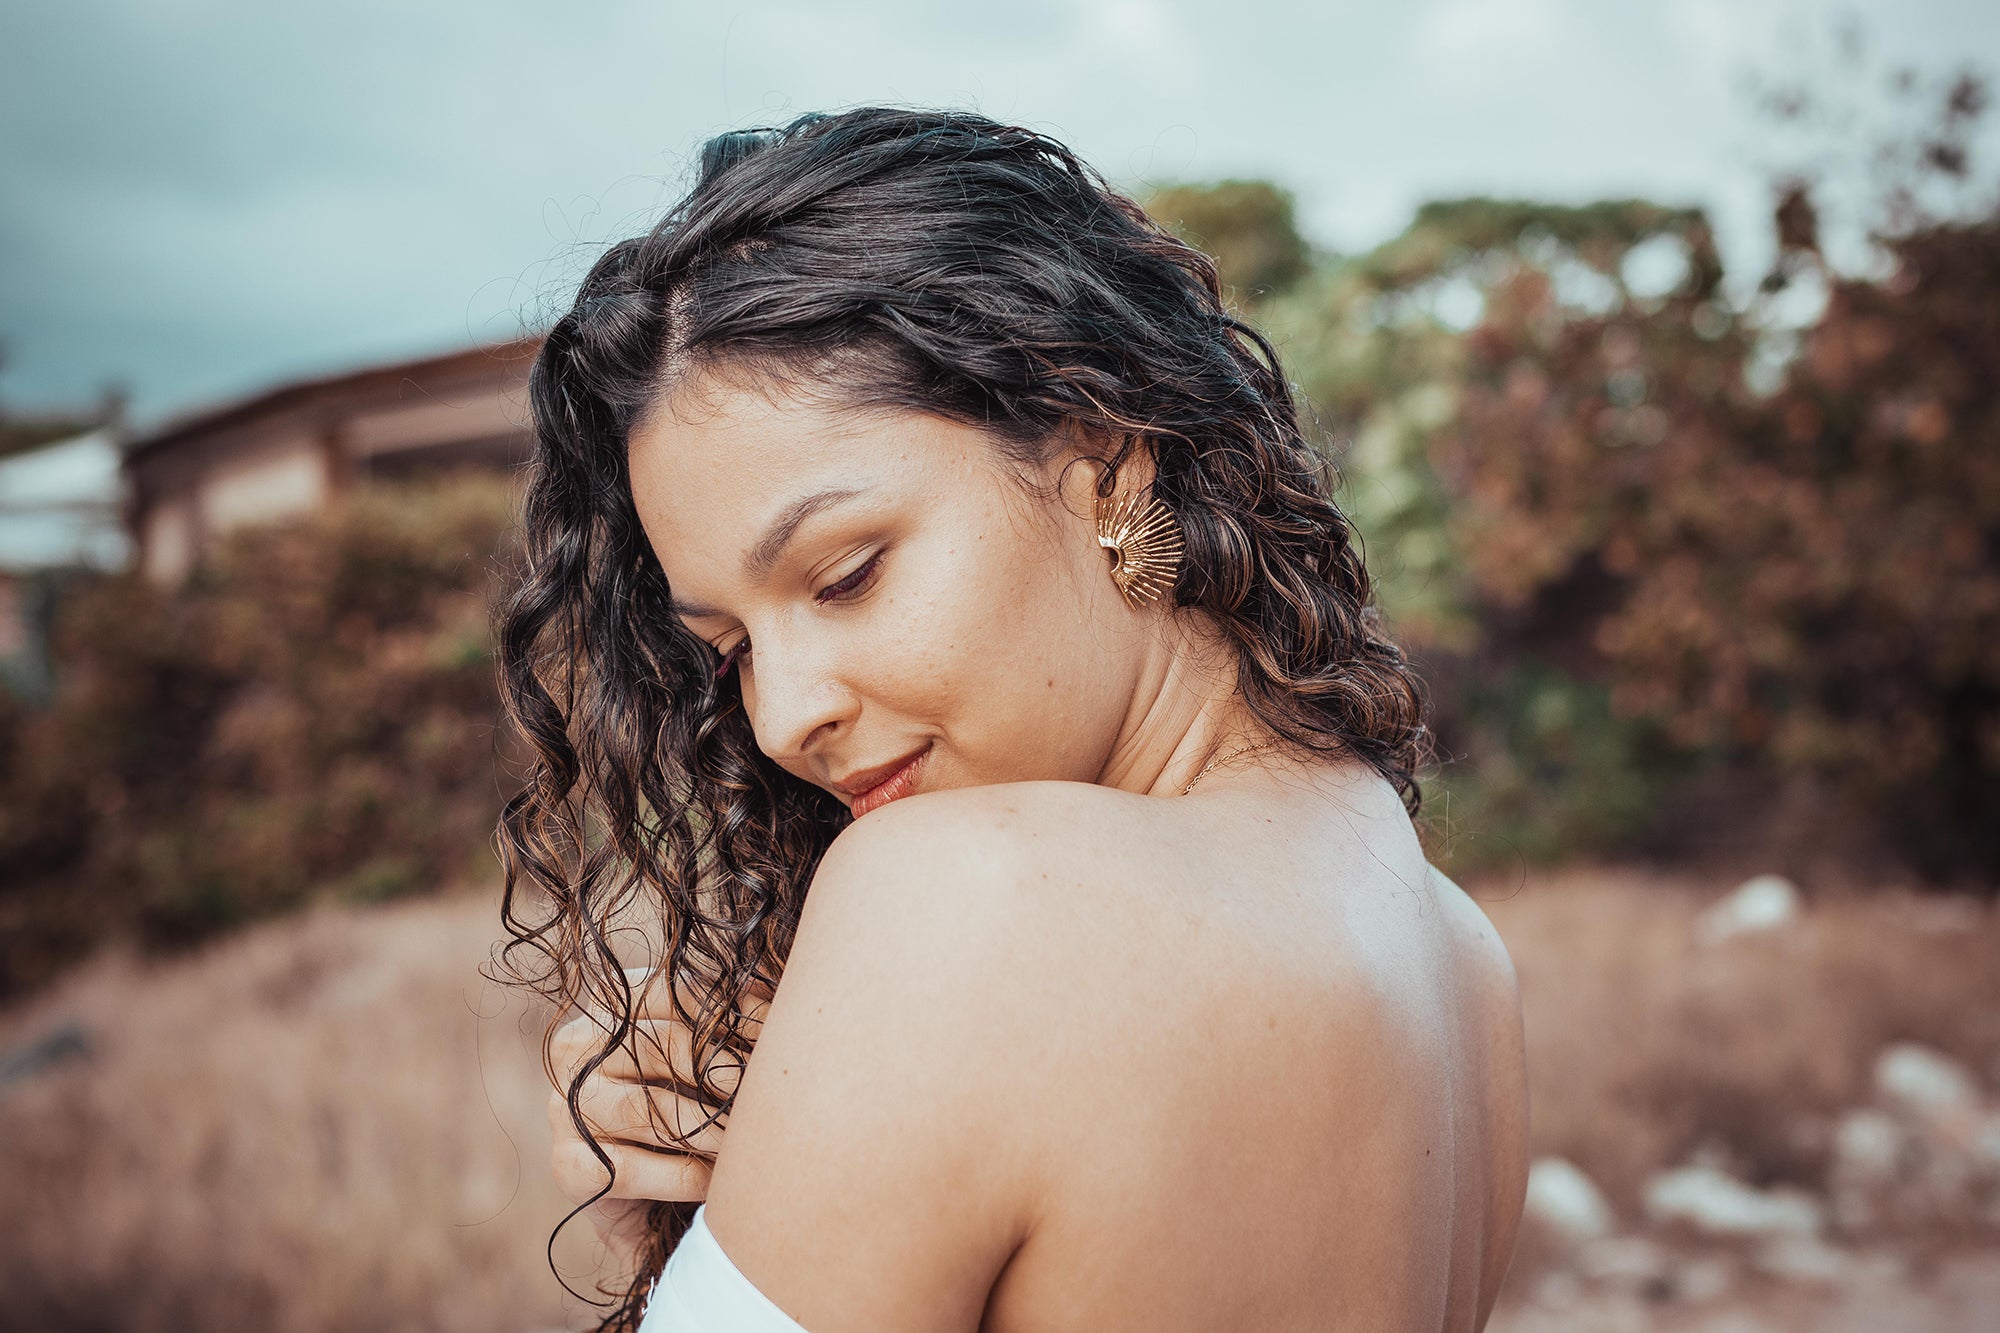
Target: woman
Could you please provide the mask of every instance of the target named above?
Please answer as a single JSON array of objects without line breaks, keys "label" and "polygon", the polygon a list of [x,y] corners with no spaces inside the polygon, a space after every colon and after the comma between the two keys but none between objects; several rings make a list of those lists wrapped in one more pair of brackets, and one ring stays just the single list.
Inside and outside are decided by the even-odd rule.
[{"label": "woman", "polygon": [[[526,502],[527,570],[500,633],[505,692],[537,762],[502,820],[509,930],[547,965],[532,980],[583,1015],[555,1035],[557,1169],[633,1265],[607,1328],[849,1331],[1478,1329],[1506,1268],[1524,1188],[1525,1101],[1518,1005],[1508,958],[1477,906],[1427,864],[1412,822],[1427,738],[1421,683],[1379,624],[1363,563],[1268,343],[1225,311],[1212,261],[1168,235],[1057,142],[971,114],[866,108],[711,140],[693,193],[649,234],[611,247],[546,338],[531,379],[538,448]],[[664,986],[634,988],[630,939],[650,923]],[[546,916],[517,911],[524,885],[547,899]]]}]

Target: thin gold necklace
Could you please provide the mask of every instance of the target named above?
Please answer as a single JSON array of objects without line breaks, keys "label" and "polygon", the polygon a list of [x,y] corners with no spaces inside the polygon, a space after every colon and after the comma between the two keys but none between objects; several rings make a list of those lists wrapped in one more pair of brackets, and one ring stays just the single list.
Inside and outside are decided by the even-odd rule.
[{"label": "thin gold necklace", "polygon": [[1219,755],[1211,760],[1185,785],[1180,794],[1184,796],[1190,793],[1195,785],[1224,758],[1233,758],[1267,749],[1276,748],[1278,742],[1268,742],[1249,746],[1226,755]]}]

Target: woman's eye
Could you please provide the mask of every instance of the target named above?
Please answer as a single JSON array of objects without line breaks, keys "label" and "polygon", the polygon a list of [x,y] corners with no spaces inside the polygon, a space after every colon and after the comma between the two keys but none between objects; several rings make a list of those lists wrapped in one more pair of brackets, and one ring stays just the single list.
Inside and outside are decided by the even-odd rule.
[{"label": "woman's eye", "polygon": [[[816,594],[815,600],[821,603],[851,599],[872,583],[883,553],[879,551],[862,566],[846,577]],[[718,680],[735,665],[750,655],[750,641],[746,636],[724,654],[714,674]]]},{"label": "woman's eye", "polygon": [[749,640],[745,638],[721,656],[721,660],[714,673],[714,678],[719,680],[742,657],[747,656],[749,647]]},{"label": "woman's eye", "polygon": [[821,602],[843,600],[856,594],[870,582],[882,555],[879,551],[862,566],[846,577],[823,590],[816,596],[816,600]]}]

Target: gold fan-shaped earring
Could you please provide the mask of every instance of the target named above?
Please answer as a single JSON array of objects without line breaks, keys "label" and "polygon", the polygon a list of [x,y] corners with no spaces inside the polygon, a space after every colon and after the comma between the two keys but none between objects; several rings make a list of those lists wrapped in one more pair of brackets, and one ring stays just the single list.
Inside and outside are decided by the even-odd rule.
[{"label": "gold fan-shaped earring", "polygon": [[1098,543],[1112,553],[1111,576],[1131,607],[1140,609],[1174,585],[1184,547],[1180,528],[1171,510],[1156,497],[1143,497],[1136,491],[1121,498],[1099,497],[1094,505]]}]

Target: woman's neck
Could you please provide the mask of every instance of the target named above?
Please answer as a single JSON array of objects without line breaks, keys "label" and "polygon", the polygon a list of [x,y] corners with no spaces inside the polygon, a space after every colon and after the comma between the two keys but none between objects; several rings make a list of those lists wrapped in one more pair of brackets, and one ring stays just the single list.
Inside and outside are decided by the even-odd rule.
[{"label": "woman's neck", "polygon": [[1127,718],[1100,779],[1100,784],[1143,795],[1176,796],[1211,761],[1247,746],[1274,739],[1243,703],[1236,685],[1237,655],[1204,613],[1183,611],[1167,618],[1140,677]]}]

